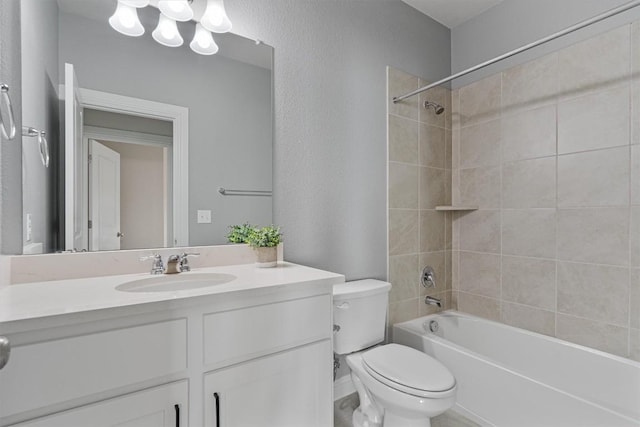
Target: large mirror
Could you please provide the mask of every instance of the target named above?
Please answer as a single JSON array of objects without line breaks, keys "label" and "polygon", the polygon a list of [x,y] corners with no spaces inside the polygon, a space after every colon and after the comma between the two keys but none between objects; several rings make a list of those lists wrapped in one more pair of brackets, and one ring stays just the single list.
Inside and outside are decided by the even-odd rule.
[{"label": "large mirror", "polygon": [[[273,132],[272,47],[231,33],[213,35],[220,49],[216,55],[201,56],[188,48],[195,31],[195,22],[177,23],[185,44],[172,48],[158,44],[151,35],[158,22],[159,10],[152,6],[137,10],[146,33],[139,37],[127,37],[113,30],[107,21],[116,9],[116,0],[25,0],[21,2],[23,106],[23,238],[25,254],[73,250],[104,250],[223,244],[229,225],[246,222],[265,224],[272,223],[272,144]],[[206,0],[195,0],[191,3],[196,15],[203,10]]]}]

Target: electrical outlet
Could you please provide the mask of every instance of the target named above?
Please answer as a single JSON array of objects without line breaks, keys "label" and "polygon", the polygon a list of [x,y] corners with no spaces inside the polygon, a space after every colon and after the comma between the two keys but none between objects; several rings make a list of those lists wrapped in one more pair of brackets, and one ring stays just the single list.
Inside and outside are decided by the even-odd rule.
[{"label": "electrical outlet", "polygon": [[197,223],[202,224],[209,224],[212,222],[211,219],[211,210],[198,210],[197,213]]}]

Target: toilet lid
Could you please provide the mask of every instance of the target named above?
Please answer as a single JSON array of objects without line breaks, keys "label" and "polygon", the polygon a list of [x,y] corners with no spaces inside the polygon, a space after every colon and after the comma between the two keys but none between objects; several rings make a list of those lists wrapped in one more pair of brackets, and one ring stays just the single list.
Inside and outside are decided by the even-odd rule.
[{"label": "toilet lid", "polygon": [[395,389],[409,393],[424,396],[424,392],[431,393],[445,392],[453,389],[456,384],[455,379],[451,373],[442,363],[422,352],[406,346],[395,344],[388,344],[365,352],[362,357],[366,370],[377,379]]}]

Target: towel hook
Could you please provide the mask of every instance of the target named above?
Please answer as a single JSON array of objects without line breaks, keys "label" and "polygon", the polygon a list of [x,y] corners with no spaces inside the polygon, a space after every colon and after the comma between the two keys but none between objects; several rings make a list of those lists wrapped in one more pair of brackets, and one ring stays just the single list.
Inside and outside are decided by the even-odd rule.
[{"label": "towel hook", "polygon": [[8,123],[9,129],[6,126],[0,110],[0,128],[3,136],[8,140],[14,140],[16,133],[16,129],[13,110],[11,101],[9,93],[9,86],[5,84],[0,84],[0,92],[2,99],[6,106],[8,113]]},{"label": "towel hook", "polygon": [[33,137],[37,137],[40,154],[43,165],[47,168],[49,167],[50,157],[49,151],[48,142],[46,138],[46,132],[30,127],[23,126],[22,131],[22,136]]}]

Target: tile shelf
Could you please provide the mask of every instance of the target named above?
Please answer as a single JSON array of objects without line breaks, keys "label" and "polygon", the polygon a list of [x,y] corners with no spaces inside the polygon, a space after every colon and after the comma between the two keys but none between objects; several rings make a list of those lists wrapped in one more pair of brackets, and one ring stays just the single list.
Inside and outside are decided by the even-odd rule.
[{"label": "tile shelf", "polygon": [[448,206],[436,206],[436,211],[470,211],[477,210],[480,208],[477,206],[452,206],[446,205]]}]

